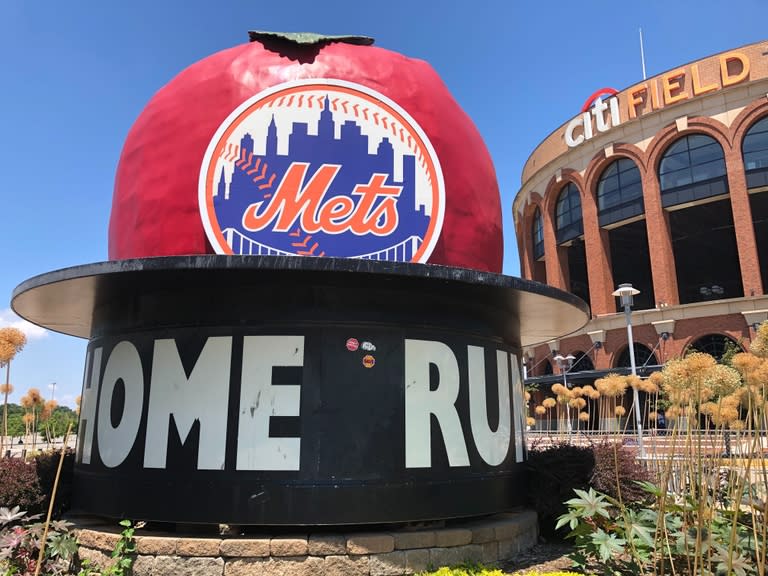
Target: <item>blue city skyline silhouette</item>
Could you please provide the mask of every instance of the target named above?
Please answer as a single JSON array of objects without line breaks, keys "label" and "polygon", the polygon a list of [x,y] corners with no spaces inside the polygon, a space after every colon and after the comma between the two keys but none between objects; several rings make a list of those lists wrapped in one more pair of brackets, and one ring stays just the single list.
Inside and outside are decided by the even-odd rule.
[{"label": "blue city skyline silhouette", "polygon": [[[362,133],[360,125],[353,120],[347,120],[340,126],[340,139],[335,137],[335,122],[327,97],[319,117],[316,135],[309,134],[309,123],[292,121],[288,138],[288,154],[278,154],[279,138],[274,115],[264,136],[265,152],[262,156],[254,153],[255,144],[253,135],[246,133],[240,140],[241,159],[253,154],[250,164],[239,167],[234,162],[229,184],[227,184],[225,166],[221,169],[213,202],[219,225],[227,240],[226,230],[231,229],[257,243],[281,251],[295,253],[297,249],[292,244],[303,239],[305,234],[298,238],[285,232],[274,232],[268,229],[253,233],[243,228],[242,219],[245,210],[253,203],[263,201],[259,214],[265,209],[271,198],[264,198],[265,193],[275,193],[285,172],[293,162],[305,162],[309,164],[304,186],[324,163],[342,165],[323,200],[341,195],[351,198],[357,206],[361,197],[351,194],[355,186],[368,183],[374,173],[387,174],[386,185],[403,188],[397,200],[398,227],[390,236],[380,237],[370,234],[358,236],[351,232],[333,235],[321,231],[313,234],[309,246],[318,243],[317,255],[322,251],[327,256],[352,257],[379,252],[398,245],[406,246],[397,256],[378,258],[389,260],[410,260],[422,242],[430,222],[424,206],[417,207],[416,194],[416,157],[408,154],[402,155],[402,179],[394,179],[395,159],[394,149],[388,137],[381,139],[374,154],[368,153],[369,137]],[[232,242],[234,253],[257,253],[251,242]],[[266,189],[259,188],[274,172],[275,176],[272,186]],[[260,175],[266,162],[267,168],[265,177],[257,182],[252,179]],[[252,169],[259,160],[259,172],[248,174],[248,169]],[[300,225],[298,218],[293,229]],[[373,209],[382,201],[378,199]]]}]

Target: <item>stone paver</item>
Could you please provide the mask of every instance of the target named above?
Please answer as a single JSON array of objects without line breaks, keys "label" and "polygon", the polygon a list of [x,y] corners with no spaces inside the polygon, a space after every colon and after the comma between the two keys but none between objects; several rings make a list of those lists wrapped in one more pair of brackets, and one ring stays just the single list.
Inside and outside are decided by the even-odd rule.
[{"label": "stone paver", "polygon": [[257,539],[225,539],[220,542],[220,555],[227,557],[266,557],[270,555],[270,538],[261,538]]},{"label": "stone paver", "polygon": [[311,535],[308,540],[308,553],[312,556],[322,556],[341,555],[346,553],[346,538],[340,534],[319,534],[317,535]]},{"label": "stone paver", "polygon": [[405,551],[395,551],[390,553],[371,555],[369,558],[369,568],[371,576],[402,576],[405,572]]},{"label": "stone paver", "polygon": [[324,574],[327,576],[368,576],[370,572],[369,569],[369,558],[365,556],[350,557],[341,555],[334,555],[325,557],[324,568]]},{"label": "stone paver", "polygon": [[220,558],[178,557],[159,556],[156,559],[152,573],[152,576],[177,576],[182,574],[186,576],[222,576],[224,569],[224,560]]},{"label": "stone paver", "polygon": [[394,537],[390,534],[368,533],[361,533],[347,536],[347,553],[352,555],[373,554],[378,554],[392,552],[394,549]]},{"label": "stone paver", "polygon": [[434,547],[436,540],[435,531],[414,531],[412,532],[397,532],[393,534],[395,545],[395,549],[402,550],[408,549],[427,548]]},{"label": "stone paver", "polygon": [[435,532],[435,547],[450,547],[466,545],[472,543],[472,531],[465,529],[444,529]]},{"label": "stone paver", "polygon": [[306,535],[300,536],[296,535],[276,538],[273,538],[270,543],[270,550],[271,556],[284,557],[306,556],[308,552],[308,543]]},{"label": "stone paver", "polygon": [[176,545],[176,555],[180,556],[199,557],[215,557],[219,555],[221,540],[209,538],[178,538]]},{"label": "stone paver", "polygon": [[405,574],[411,574],[424,571],[429,567],[430,561],[430,551],[426,549],[405,550]]}]

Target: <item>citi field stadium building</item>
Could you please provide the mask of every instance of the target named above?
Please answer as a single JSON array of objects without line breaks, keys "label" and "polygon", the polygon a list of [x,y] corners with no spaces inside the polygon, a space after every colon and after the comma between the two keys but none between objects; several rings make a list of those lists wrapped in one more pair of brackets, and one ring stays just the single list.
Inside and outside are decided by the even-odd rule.
[{"label": "citi field stadium building", "polygon": [[[585,329],[562,339],[525,350],[527,378],[545,391],[566,372],[568,384],[585,384],[609,372],[629,373],[630,362],[626,321],[619,300],[611,294],[626,282],[641,292],[634,297],[632,320],[637,368],[640,375],[693,348],[719,356],[731,345],[746,349],[757,325],[768,317],[768,42],[761,42],[688,63],[619,91],[604,89],[591,96],[577,115],[551,133],[532,153],[523,169],[522,186],[512,203],[522,276],[574,293],[589,303],[593,317]],[[572,369],[558,368],[555,355],[576,357]]]}]

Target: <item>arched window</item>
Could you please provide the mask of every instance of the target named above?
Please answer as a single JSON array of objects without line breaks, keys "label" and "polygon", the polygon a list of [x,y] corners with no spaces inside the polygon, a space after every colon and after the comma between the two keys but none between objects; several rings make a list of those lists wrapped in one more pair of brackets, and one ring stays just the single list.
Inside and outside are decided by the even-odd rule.
[{"label": "arched window", "polygon": [[722,360],[724,355],[729,352],[733,354],[733,351],[740,352],[742,351],[741,347],[734,340],[727,336],[719,334],[709,334],[697,339],[687,348],[686,352],[697,351],[706,353],[712,356],[719,362]]},{"label": "arched window", "polygon": [[768,186],[768,115],[755,123],[751,126],[744,137],[742,144],[742,153],[748,189]]},{"label": "arched window", "polygon": [[[634,343],[635,363],[636,368],[640,368],[644,366],[658,365],[658,360],[654,353],[647,347],[638,343]],[[618,358],[615,367],[620,367],[631,368],[631,362],[629,346],[626,346]]]},{"label": "arched window", "polygon": [[611,163],[603,172],[598,182],[597,191],[597,196],[599,216],[599,225],[604,226],[640,215],[644,213],[643,194],[640,173],[635,163],[627,158],[621,158]]},{"label": "arched window", "polygon": [[533,249],[534,258],[538,260],[540,258],[544,255],[543,223],[541,212],[538,207],[534,214],[532,231]]},{"label": "arched window", "polygon": [[594,370],[594,365],[590,357],[583,352],[579,351],[573,353],[576,359],[572,367],[568,372],[573,372],[590,371]]},{"label": "arched window", "polygon": [[728,193],[725,162],[722,147],[712,137],[701,134],[690,134],[675,141],[665,152],[659,165],[659,177],[662,201],[664,207],[672,206]]},{"label": "arched window", "polygon": [[556,205],[556,231],[558,244],[563,243],[583,235],[583,224],[580,194],[578,188],[572,183],[568,183],[560,193]]}]

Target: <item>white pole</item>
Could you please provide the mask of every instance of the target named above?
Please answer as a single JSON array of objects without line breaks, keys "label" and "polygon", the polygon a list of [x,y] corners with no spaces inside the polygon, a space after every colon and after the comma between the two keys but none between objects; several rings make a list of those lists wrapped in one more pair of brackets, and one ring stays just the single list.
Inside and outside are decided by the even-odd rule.
[{"label": "white pole", "polygon": [[[632,386],[635,418],[637,432],[639,453],[641,458],[645,457],[643,441],[642,421],[640,412],[639,399],[639,394],[636,386]],[[633,334],[631,320],[631,308],[628,302],[624,305],[627,327],[628,343],[630,354],[631,374],[636,377],[636,364],[634,350]]]},{"label": "white pole", "polygon": [[642,73],[643,80],[647,79],[646,78],[646,71],[644,53],[643,37],[642,32],[642,28],[639,28],[640,48],[641,57]]}]

